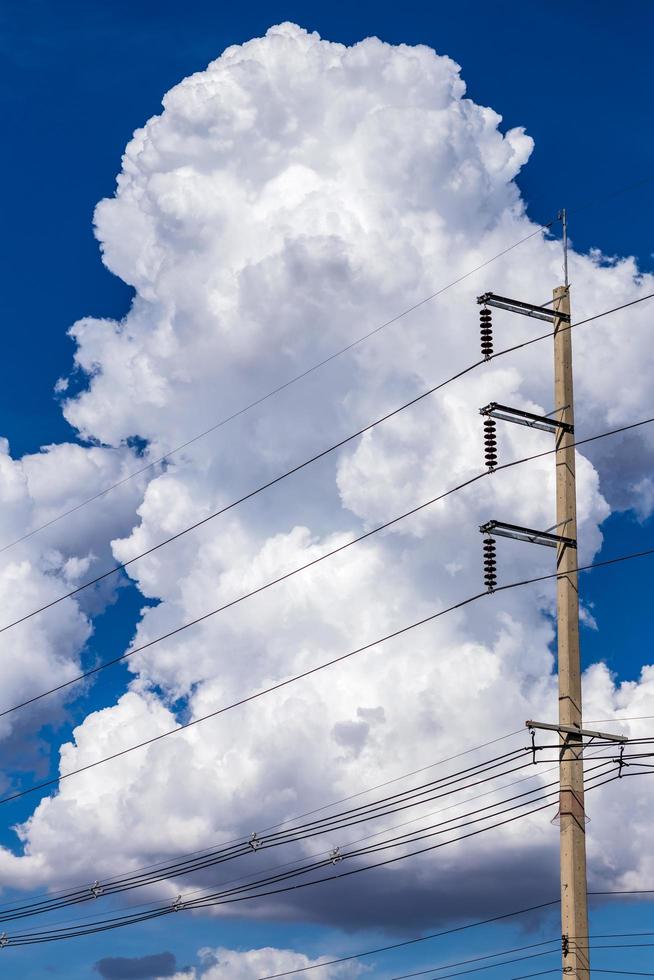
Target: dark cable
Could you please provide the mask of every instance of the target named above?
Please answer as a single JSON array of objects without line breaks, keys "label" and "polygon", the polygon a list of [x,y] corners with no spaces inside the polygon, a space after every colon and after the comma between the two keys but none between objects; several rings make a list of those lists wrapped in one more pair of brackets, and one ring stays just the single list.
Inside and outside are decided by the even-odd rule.
[{"label": "dark cable", "polygon": [[[438,975],[433,977],[433,980],[447,980],[447,978],[451,978],[493,969],[515,963],[560,953],[558,949],[554,949],[509,959],[496,963],[445,974],[438,972]],[[402,980],[422,974],[429,973],[448,968],[447,967],[435,967],[430,970],[426,970],[392,977],[391,980]],[[476,958],[468,962],[477,962],[483,959],[488,959],[492,956],[498,956],[503,954],[489,954],[488,956]],[[550,944],[559,940],[550,940]],[[543,944],[533,944],[536,945],[545,945]]]},{"label": "dark cable", "polygon": [[[0,711],[0,717],[28,706],[43,698],[59,692],[101,671],[117,664],[153,646],[234,606],[359,543],[453,494],[462,490],[489,475],[489,471],[484,471],[431,499],[335,548],[220,606],[157,637],[127,651],[119,656],[103,662],[41,693]],[[485,562],[485,583],[488,591],[494,591],[496,580],[495,545],[494,539],[489,538],[484,542]],[[570,443],[571,448],[614,435],[654,422],[654,416]],[[508,462],[495,468],[497,472],[556,453],[556,448]]]},{"label": "dark cable", "polygon": [[[198,521],[163,540],[141,553],[111,568],[51,601],[37,608],[0,628],[0,634],[92,586],[178,539],[250,499],[340,448],[461,377],[487,362],[481,359],[465,368],[376,420],[334,444]],[[563,327],[560,332],[592,321],[654,297],[654,292],[609,310],[604,311],[586,319]],[[493,354],[492,360],[553,335],[553,331]]]},{"label": "dark cable", "polygon": [[[460,841],[549,808],[553,803],[547,803],[524,813],[516,815],[489,826],[477,829],[454,839],[436,844],[370,865],[365,865],[348,871],[309,881],[256,893],[252,895],[241,895],[217,898],[213,896],[184,903],[183,909],[198,909],[212,907],[292,891],[324,882],[345,878],[363,871],[395,863],[442,847],[449,843]],[[10,945],[23,945],[88,935],[136,922],[146,921],[174,911],[170,905],[140,916],[123,916],[102,920],[82,929],[72,930],[48,930],[44,932],[19,934],[11,939]],[[459,927],[441,933],[448,934],[467,927]],[[551,902],[538,907],[559,903]],[[300,969],[288,973],[302,972]],[[617,776],[604,782],[613,781]],[[325,963],[318,966],[330,965]],[[494,919],[486,921],[498,921]]]},{"label": "dark cable", "polygon": [[533,232],[461,276],[342,348],[335,352],[238,410],[154,460],[134,471],[113,484],[11,542],[0,547],[0,553],[27,539],[98,499],[146,471],[164,462],[173,455],[214,431],[251,410],[345,353],[422,306],[532,238],[551,227],[559,219],[554,219],[548,223],[540,226]]},{"label": "dark cable", "polygon": [[[465,750],[431,764],[374,785],[358,792],[288,818],[272,825],[262,828],[261,833],[267,832],[332,808],[400,781],[449,762],[515,736],[524,732],[522,728],[513,732]],[[34,902],[39,898],[48,899],[88,887],[88,881],[75,886],[71,885],[58,891],[43,892],[31,895]],[[191,859],[214,851],[219,845],[215,844],[190,852],[181,853],[178,857]],[[161,860],[133,869],[133,873],[143,872],[166,865],[169,859]],[[122,876],[118,873],[102,880],[109,885]],[[222,846],[238,843],[244,836],[221,842]],[[0,903],[0,910],[13,907],[11,902]]]},{"label": "dark cable", "polygon": [[[262,832],[259,836],[263,849],[328,833],[394,813],[464,791],[531,766],[528,762],[481,779],[476,778],[502,766],[510,765],[519,755],[524,756],[524,748],[484,762],[479,765],[385,798],[372,801],[365,806],[344,811],[322,819],[321,823],[314,822],[294,825],[287,830],[269,834]],[[189,859],[182,856],[161,863],[155,874],[134,872],[102,881],[102,894],[107,896],[199,870],[250,853],[249,841],[246,836],[235,843]],[[59,896],[51,895],[40,901],[10,908],[0,914],[0,922],[42,912],[93,899],[88,885],[69,889]],[[532,794],[546,787],[540,786],[528,791]],[[461,815],[443,822],[461,819]],[[497,807],[502,800],[491,805]],[[474,781],[462,782],[472,777]]]},{"label": "dark cable", "polygon": [[[250,702],[352,657],[373,647],[403,634],[489,595],[485,591],[469,597],[362,646],[261,690],[167,731],[74,770],[41,782],[30,787],[0,798],[0,804],[6,803],[52,785],[58,784],[63,780],[154,743]],[[643,551],[595,562],[569,570],[565,573],[554,572],[496,587],[496,592],[503,591],[563,576],[572,572],[604,567],[629,560],[654,554],[654,548]]]}]

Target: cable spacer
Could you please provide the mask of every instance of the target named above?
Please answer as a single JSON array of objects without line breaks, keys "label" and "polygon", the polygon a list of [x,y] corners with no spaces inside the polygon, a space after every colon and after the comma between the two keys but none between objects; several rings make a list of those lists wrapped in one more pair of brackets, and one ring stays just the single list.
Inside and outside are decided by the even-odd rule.
[{"label": "cable spacer", "polygon": [[340,847],[336,845],[329,853],[329,858],[332,864],[335,865],[344,859],[340,851]]},{"label": "cable spacer", "polygon": [[99,897],[104,893],[104,888],[100,885],[99,880],[96,879],[94,883],[90,886],[89,890],[95,899]]},{"label": "cable spacer", "polygon": [[262,841],[259,839],[256,830],[251,835],[248,842],[250,847],[254,851],[258,850],[262,845]]}]

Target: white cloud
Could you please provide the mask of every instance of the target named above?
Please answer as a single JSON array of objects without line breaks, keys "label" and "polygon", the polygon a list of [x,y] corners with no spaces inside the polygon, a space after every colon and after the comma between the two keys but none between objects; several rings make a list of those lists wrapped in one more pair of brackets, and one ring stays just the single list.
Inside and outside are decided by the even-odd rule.
[{"label": "white cloud", "polygon": [[[207,948],[198,951],[202,966],[175,974],[174,980],[254,980],[261,976],[292,970],[300,970],[319,965],[327,960],[325,956],[313,959],[304,954],[290,950],[269,947],[247,950],[234,950],[221,947]],[[360,963],[354,961],[346,964],[326,966],[321,969],[320,975],[328,980],[339,978],[346,980],[360,976],[365,969]]]},{"label": "white cloud", "polygon": [[[63,510],[74,508],[82,501],[122,478],[135,464],[130,451],[84,447],[67,444],[46,447],[40,452],[13,459],[5,439],[0,449],[0,555],[0,598],[3,626],[52,601],[98,569],[113,561],[110,545],[111,537],[132,527],[134,520],[134,505],[141,493],[138,482],[128,484],[91,506],[75,513],[75,519],[50,525],[40,535],[32,535],[33,530],[49,523]],[[64,683],[79,673],[80,655],[93,630],[88,615],[100,608],[110,596],[115,584],[109,582],[101,589],[66,601],[0,635],[0,656],[3,668],[2,710],[28,698],[39,689]],[[0,735],[22,734],[40,720],[55,719],[57,701],[53,700],[24,716],[19,713],[0,717]]]},{"label": "white cloud", "polygon": [[[501,135],[499,115],[466,99],[457,65],[425,47],[390,46],[372,38],[348,49],[286,24],[233,49],[165,95],[163,113],[137,132],[126,150],[116,196],[99,204],[95,221],[106,265],[138,291],[132,309],[122,322],[86,318],[73,326],[77,365],[89,374],[89,389],[65,403],[66,418],[86,436],[116,448],[138,434],[157,456],[533,231],[514,180],[533,146],[521,128]],[[519,727],[527,716],[555,716],[550,586],[501,594],[249,706],[63,783],[20,830],[27,856],[0,855],[4,879],[16,885],[103,873],[241,834]],[[63,771],[176,724],[171,701],[186,696],[190,718],[391,631],[482,588],[479,523],[493,516],[543,528],[554,524],[553,461],[547,458],[492,477],[351,550],[130,660],[133,688],[114,706],[86,717],[62,751]],[[547,412],[553,410],[551,350],[545,342],[488,365],[373,431],[358,442],[129,568],[143,594],[162,601],[142,614],[134,643],[143,643],[433,496],[482,468],[480,406],[493,399]],[[87,556],[129,558],[478,358],[477,295],[486,288],[542,303],[560,279],[560,245],[538,236],[483,272],[182,453],[164,474],[110,502],[104,524],[75,520],[75,550],[62,550],[63,530],[50,546],[61,553],[61,576],[76,576]],[[646,304],[574,332],[579,433],[586,435],[645,415],[653,366]],[[521,825],[393,871],[393,894],[406,897],[401,914],[419,919],[426,874],[437,871],[443,915],[496,901],[471,876],[514,873],[527,860],[544,891],[557,836],[541,816]],[[72,497],[61,454],[87,489],[130,458],[123,449],[56,447],[21,464],[44,515]],[[575,319],[653,290],[631,259],[612,262],[570,254]],[[611,474],[616,445],[607,441],[579,460],[580,556],[589,560],[601,544],[601,524],[618,497]],[[650,675],[622,687],[596,666],[587,679],[588,714],[654,713]],[[646,874],[642,849],[601,819],[593,824],[593,854],[613,854],[613,876]],[[507,542],[498,546],[501,581],[552,571],[551,553]],[[500,430],[501,461],[551,447],[545,435],[506,426]],[[354,908],[306,891],[299,907],[314,918],[335,922]],[[369,895],[354,911],[374,925],[389,916],[373,874],[359,879]],[[635,438],[630,487],[647,478],[654,436],[645,428]],[[614,812],[652,804],[648,785],[630,779],[622,796],[607,788]],[[531,323],[497,313],[496,348],[533,336]],[[298,914],[291,897],[266,906],[268,914]],[[15,470],[8,468],[3,491],[21,501]],[[619,506],[643,505],[646,494],[624,491]],[[61,842],[77,839],[74,860]]]}]

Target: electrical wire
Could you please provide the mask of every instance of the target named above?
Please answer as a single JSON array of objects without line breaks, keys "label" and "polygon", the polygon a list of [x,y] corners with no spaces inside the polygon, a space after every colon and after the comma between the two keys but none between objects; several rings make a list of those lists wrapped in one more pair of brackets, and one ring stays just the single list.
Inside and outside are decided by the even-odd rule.
[{"label": "electrical wire", "polygon": [[[640,556],[641,555],[647,554],[650,552],[642,552],[637,555],[629,556],[622,556],[624,557],[618,559],[614,559],[614,561],[619,560],[627,560],[627,558],[636,557]],[[580,321],[579,323],[570,325],[571,326],[577,326],[582,324],[580,323],[585,323],[597,318],[597,316],[605,315],[607,314],[598,314],[598,315],[594,317],[588,318],[588,320]],[[510,586],[504,586],[503,588],[515,587],[518,584],[529,584],[526,582],[524,583],[514,583]],[[617,310],[625,308],[624,306],[622,307],[618,307],[614,309],[616,310],[606,311],[607,312],[614,312]],[[592,437],[588,440],[583,440],[586,441],[591,441],[592,438],[600,438],[603,436],[595,436],[597,437]],[[643,297],[642,299],[634,301],[635,302],[639,302],[643,299],[650,298],[648,297]],[[386,324],[385,324],[378,328],[376,329],[382,329],[383,326],[388,325]],[[632,428],[635,426],[627,426],[623,428]],[[625,304],[625,306],[633,305],[633,303],[629,303],[631,304]],[[642,424],[646,424],[642,422],[640,423],[636,423],[636,425]],[[2,628],[8,630],[9,626]],[[113,570],[111,572],[119,570],[118,569],[118,568]],[[405,313],[398,315],[401,316],[405,315]],[[503,954],[492,954],[495,955],[505,955]],[[475,972],[473,971],[462,971],[465,972]],[[392,320],[387,323],[395,322]],[[361,341],[356,341],[355,344],[360,342]],[[593,565],[594,566],[586,566],[589,567],[597,567]],[[32,533],[36,533],[36,529],[35,531],[31,532]],[[508,465],[515,465],[513,464],[505,464]],[[17,625],[15,624],[10,624],[10,626],[13,625]],[[505,250],[509,252],[510,249]],[[624,894],[630,894],[626,892],[625,892]],[[443,967],[439,969],[443,969],[446,967]],[[646,420],[648,421],[652,421],[651,418],[650,420]],[[427,302],[427,300],[426,300],[422,302]],[[399,317],[395,318],[393,319],[398,319]],[[569,327],[565,328],[569,330]],[[365,336],[370,336],[371,334],[367,335]],[[101,494],[97,496],[101,496],[103,494]],[[176,451],[177,450],[173,450],[172,452]],[[90,584],[95,584],[93,583],[87,583]],[[604,894],[602,893],[596,893],[599,894]],[[544,955],[542,954],[536,954],[539,955]],[[502,964],[496,964],[499,965],[504,965]],[[511,246],[512,248],[516,246]],[[423,303],[419,304],[417,305],[423,305],[421,304]],[[372,331],[374,332],[372,333],[376,332],[378,331]],[[350,348],[346,348],[344,350],[348,349]],[[61,599],[65,598],[67,597],[61,597],[63,598]],[[404,311],[407,312],[411,312],[409,311]],[[337,355],[332,355],[335,356],[339,356]],[[156,465],[154,464],[149,464],[152,465]],[[604,947],[599,947],[602,948],[606,948]],[[610,947],[605,947],[608,948],[612,948]],[[511,961],[506,961],[509,962],[513,962]],[[611,971],[612,972],[617,972],[615,971]],[[644,974],[639,974],[642,975],[646,975]],[[532,237],[534,236],[530,236],[528,237]],[[519,244],[521,243],[517,243],[515,244]],[[499,254],[503,254],[505,253],[501,253]],[[450,287],[446,287],[444,288],[448,288]],[[433,295],[437,295],[439,294],[435,294]],[[351,345],[349,346],[353,346],[355,345]],[[270,396],[266,396],[264,397],[268,397]],[[618,430],[616,431],[620,431],[622,430]],[[135,560],[137,559],[133,559],[131,560]],[[58,600],[56,601],[60,601],[62,600]],[[452,965],[456,965],[458,964],[454,964]],[[605,971],[605,972],[609,972],[609,971]],[[128,478],[125,479],[129,479],[129,476]],[[540,228],[539,231],[541,230]],[[488,260],[491,261],[493,260]],[[428,297],[431,298],[433,297]],[[361,338],[364,339],[366,338]],[[522,346],[524,345],[519,345]],[[503,352],[498,352],[501,353]],[[309,369],[312,370],[314,369]],[[221,424],[223,423],[218,423]],[[305,465],[307,464],[302,464]],[[49,522],[52,523],[54,522]],[[205,522],[200,522],[203,523]],[[138,556],[141,557],[143,556]],[[604,563],[599,563],[602,564]],[[125,566],[120,566],[123,567]],[[111,573],[106,573],[109,574]],[[533,792],[535,791],[530,791]],[[436,969],[438,968],[433,968]],[[458,975],[460,974],[455,974]],[[651,974],[646,974],[649,975]]]},{"label": "electrical wire", "polygon": [[[226,898],[233,900],[232,896],[240,892],[247,891],[251,892],[253,887],[261,888],[261,886],[268,884],[287,880],[299,873],[304,873],[308,870],[314,870],[313,867],[299,869],[301,871],[288,874],[269,877],[254,883],[254,885],[248,885],[243,888],[222,890],[221,892],[214,893],[192,902],[185,902],[183,907],[188,909],[204,907],[215,904],[217,898],[223,900]],[[388,849],[388,847],[398,847],[398,837],[389,841],[383,841],[378,845],[371,848],[360,849],[356,851],[349,852],[344,856],[349,857],[362,855]],[[489,815],[492,817],[505,814],[526,805],[530,805],[530,802],[539,802],[539,800],[554,795],[558,795],[558,790],[554,793],[544,794],[535,801],[531,801],[511,807],[505,808],[498,814]],[[414,842],[434,836],[433,832],[425,835],[424,831],[433,828],[422,828],[412,835],[411,840],[406,843]],[[480,821],[478,820],[466,820],[458,827],[449,828],[451,830],[464,829]],[[366,870],[367,866],[363,867],[342,875],[337,875],[336,877],[348,876],[361,870]],[[31,933],[17,934],[14,938],[25,938],[36,934]],[[317,862],[314,867],[318,869],[324,866],[330,862]],[[164,911],[171,911],[170,906],[166,905],[163,909],[156,909],[157,912]],[[453,820],[462,820],[469,815],[462,814]],[[449,840],[435,846],[440,847],[453,842]],[[501,800],[496,805],[498,806],[511,801],[509,800]],[[485,827],[473,832],[478,833],[491,828]],[[589,786],[591,781],[599,777],[594,775],[588,782]],[[397,859],[392,859],[391,861],[381,862],[385,864],[392,863]],[[48,930],[48,934],[59,931],[61,930]],[[254,894],[252,895],[247,895],[244,897],[258,897]],[[541,787],[537,787],[532,793],[538,791]],[[109,920],[101,920],[104,921],[116,921],[116,918]],[[518,799],[520,797],[512,797],[511,800]],[[479,808],[473,813],[480,813]],[[441,824],[434,825],[437,829]],[[387,828],[383,833],[389,832]],[[418,851],[413,853],[422,853],[422,851]],[[594,767],[598,769],[606,767]],[[468,834],[467,836],[472,836],[475,834]],[[481,819],[488,819],[487,816]],[[318,879],[321,880],[331,880],[329,879]],[[551,807],[551,803],[546,805]],[[124,917],[120,917],[121,922]],[[528,811],[532,813],[537,811]],[[511,820],[502,822],[511,822]],[[404,843],[404,838],[401,842]],[[297,885],[292,887],[298,887]]]},{"label": "electrical wire", "polygon": [[[374,785],[358,792],[322,805],[318,807],[262,828],[259,833],[264,833],[335,807],[373,792],[455,760],[524,733],[524,727],[513,732],[494,738],[428,765]],[[236,843],[246,835],[240,837],[214,844],[194,851],[177,854],[178,859],[191,858],[204,855],[213,851],[218,847]],[[41,892],[31,896],[33,901],[40,898],[48,898],[67,893],[72,890],[78,890],[88,887],[88,881],[56,891]],[[170,859],[163,859],[131,870],[134,874],[161,867],[167,864]],[[103,882],[111,883],[122,875],[117,874],[108,878],[103,876]],[[0,903],[0,911],[12,907],[12,902]]]},{"label": "electrical wire", "polygon": [[[485,761],[477,765],[369,803],[309,822],[295,823],[285,831],[262,832],[257,833],[258,849],[296,841],[338,830],[372,819],[376,819],[401,810],[472,789],[489,781],[530,767],[531,763],[525,761],[515,768],[512,764],[525,756],[526,749],[520,748]],[[183,856],[158,866],[155,878],[147,869],[142,873],[134,871],[103,882],[102,893],[106,896],[134,887],[134,882],[141,886],[212,866],[224,858],[232,859],[253,852],[248,837],[242,837],[233,845],[226,845],[196,857],[187,858]],[[73,901],[92,901],[87,884],[80,888],[70,889],[61,896],[49,896],[44,900],[21,905],[0,913],[0,922],[37,911],[49,911]],[[502,768],[501,772],[493,771]]]},{"label": "electrical wire", "polygon": [[182,443],[173,448],[166,453],[129,474],[123,478],[16,539],[0,547],[0,554],[47,528],[128,482],[137,476],[161,464],[177,453],[268,400],[337,358],[348,352],[389,326],[415,311],[521,245],[548,229],[560,219],[555,218],[485,261],[370,331],[291,378]]},{"label": "electrical wire", "polygon": [[[554,771],[558,771],[559,766],[557,765],[549,767],[544,770],[540,770],[529,776],[518,779],[494,788],[481,794],[477,794],[471,797],[466,797],[465,804],[468,804],[479,799],[493,795],[498,792],[528,781],[541,778],[541,776]],[[404,826],[410,823],[414,823],[419,820],[434,816],[462,805],[461,803],[455,803],[448,806],[437,811],[433,811],[423,816],[414,818],[401,824],[390,827],[384,829],[349,842],[349,846],[379,837],[393,829]],[[272,871],[277,870],[291,866],[295,866],[306,863],[303,859],[300,862],[296,861],[289,862],[267,869]],[[206,889],[201,888],[190,892],[184,892],[178,897],[185,902],[193,895],[200,892],[205,893]],[[224,883],[225,885],[236,882],[250,879],[257,876],[255,872]],[[148,907],[149,911],[151,908],[151,903],[146,902],[138,905],[132,905],[127,907],[123,906],[122,910]],[[52,892],[48,895],[42,897],[53,898],[61,895],[70,890],[71,886],[67,889],[64,889],[58,892]],[[112,883],[120,876],[116,875],[108,879],[103,878],[103,884],[106,882]],[[167,862],[157,862],[157,864],[148,866],[140,870],[147,870],[151,867],[159,867]],[[84,889],[85,893],[89,894],[88,881],[82,886],[77,887]],[[332,853],[330,848],[321,853],[327,855]],[[486,743],[478,748],[486,747],[487,744],[492,744],[497,740],[493,740],[489,743]],[[518,732],[513,734],[524,733],[524,728]],[[182,858],[190,855],[181,855],[178,857]],[[12,903],[6,903],[5,907],[10,906]],[[140,869],[133,869],[132,873],[134,873]],[[206,849],[202,852],[193,852],[196,853],[206,853]],[[443,761],[451,761],[451,758]],[[463,755],[468,753],[459,753]],[[354,794],[358,796],[363,794]],[[325,809],[323,807],[318,809]],[[35,896],[38,898],[42,896]],[[193,854],[189,856],[195,856]]]},{"label": "electrical wire", "polygon": [[[542,790],[559,784],[557,780],[552,783],[542,785],[520,794],[499,800],[485,807],[478,808],[468,813],[462,813],[437,823],[423,826],[412,831],[383,841],[371,848],[348,852],[343,857],[357,856],[404,843],[411,843],[424,837],[432,837],[434,833],[424,834],[425,831],[433,831],[435,827],[438,833],[448,833],[459,828],[446,826],[469,817],[495,809],[502,805],[518,800],[526,796],[530,796]],[[3,923],[35,915],[42,914],[85,902],[93,901],[89,893],[92,890],[87,887],[80,896],[73,896],[69,899],[50,903],[41,903],[39,907],[28,907],[20,906],[10,914],[4,914],[0,920]],[[351,842],[346,846],[352,847],[359,843],[384,835],[418,821],[428,819],[444,811],[423,815],[383,829]],[[207,867],[213,867],[222,861],[218,859],[205,862],[201,867],[182,868],[179,872],[175,869],[172,873],[165,873],[154,881],[158,882],[168,881],[179,874],[190,874]],[[104,887],[103,891],[104,895],[113,895],[147,885],[152,884],[152,881],[136,881],[131,883],[128,881],[124,886],[114,889]],[[322,852],[328,859],[319,861],[308,868],[304,866],[298,869],[297,873],[304,873],[308,870],[324,867],[334,862],[332,858],[333,850]],[[275,846],[306,839],[312,835],[305,834],[297,836],[290,841],[275,841],[263,847]],[[179,896],[184,903],[188,902],[188,896],[190,892]],[[479,820],[488,819],[496,814],[486,813]],[[261,884],[256,882],[252,885],[244,886],[246,890]],[[606,769],[606,764],[592,768],[596,770]],[[471,801],[465,799],[457,806],[462,806]],[[468,826],[478,820],[467,821],[463,826]],[[286,873],[280,876],[282,880],[286,880],[289,874]],[[349,827],[363,821],[350,821]],[[528,800],[518,806],[529,805],[532,801]],[[372,819],[376,819],[386,814],[373,815]],[[243,855],[229,855],[228,860]],[[277,875],[272,877],[265,880],[277,880]],[[498,788],[493,793],[501,792],[502,788]],[[591,779],[597,779],[601,773]],[[332,832],[332,827],[326,829]],[[338,862],[342,859],[339,855]],[[448,793],[441,796],[451,795]],[[487,793],[482,795],[493,795]],[[386,811],[390,813],[397,811]]]},{"label": "electrical wire", "polygon": [[493,958],[509,955],[510,953],[555,944],[561,945],[558,938],[502,952],[475,957],[455,963],[432,967],[428,969],[393,976],[389,980],[405,980],[430,973],[439,973],[433,980],[447,980],[445,978],[466,975],[523,961],[559,953],[558,949],[543,951],[536,953],[504,960],[500,962],[447,974],[442,974],[440,971],[469,963],[476,963]]},{"label": "electrical wire", "polygon": [[654,976],[654,972],[632,971],[619,970],[604,968],[600,968],[593,965],[593,972],[617,975],[642,976]]},{"label": "electrical wire", "polygon": [[[523,952],[549,945],[555,944],[560,945],[560,940],[557,936],[556,938],[551,939],[489,954],[480,955],[456,962],[433,966],[416,971],[390,977],[389,980],[408,980],[411,978],[452,968],[503,956],[507,956],[519,952]],[[558,953],[558,949],[554,951]]]},{"label": "electrical wire", "polygon": [[[409,939],[395,943],[364,950],[341,957],[334,958],[307,966],[258,977],[257,980],[279,980],[284,977],[313,972],[320,969],[388,952],[451,935],[457,932],[493,924],[506,919],[546,909],[560,904],[560,900],[556,899],[548,902],[474,922],[450,929]],[[593,938],[609,938],[615,934],[603,934]],[[636,935],[652,935],[649,933],[637,933]]]},{"label": "electrical wire", "polygon": [[[464,607],[490,594],[486,591],[468,597],[443,609],[346,653],[278,682],[204,715],[181,724],[174,728],[149,738],[80,767],[0,798],[0,805],[25,796],[106,763],[186,730],[235,708],[246,704],[368,650],[382,643],[405,634],[418,627]],[[654,554],[654,548],[580,566],[563,573],[550,573],[496,587],[494,594],[555,578],[561,578],[570,573],[605,567]]]},{"label": "electrical wire", "polygon": [[[211,610],[117,656],[101,663],[51,688],[0,711],[0,717],[22,709],[44,698],[59,692],[117,664],[121,663],[135,655],[198,624],[203,622],[334,556],[440,501],[467,488],[480,480],[507,469],[554,454],[559,450],[553,448],[496,466],[492,471],[487,469],[455,486],[370,530],[303,564]],[[568,448],[573,448],[653,423],[654,417],[650,417],[572,442]]]},{"label": "electrical wire", "polygon": [[[479,799],[493,795],[498,792],[541,776],[541,772],[516,780],[480,794],[468,798],[464,801],[459,802],[413,819],[366,835],[349,842],[349,846],[379,837],[393,830],[439,814],[472,802]],[[319,855],[332,855],[332,849],[330,848],[309,859],[296,860],[264,869],[268,872],[290,867],[306,866],[306,860],[312,860]],[[207,888],[200,888],[190,892],[184,892],[179,895],[179,899],[185,904],[192,896],[201,893],[206,896]],[[244,876],[224,882],[224,886],[256,877],[257,871]],[[148,907],[152,911],[152,902],[147,902],[138,905],[122,906],[120,910]],[[554,766],[543,771],[549,772],[559,768]]]},{"label": "electrical wire", "polygon": [[[531,234],[521,239],[412,306],[338,350],[239,409],[155,459],[95,494],[14,540],[0,546],[1,553],[28,539],[67,517],[145,472],[165,462],[172,456],[214,431],[251,410],[367,340],[381,331],[455,286],[537,235],[548,230],[559,220],[558,216],[545,224],[541,225]],[[617,190],[602,198],[597,198],[579,207],[568,211],[568,215],[578,213],[594,206],[602,200],[613,198],[641,186],[654,178],[649,176]]]},{"label": "electrical wire", "polygon": [[511,980],[530,980],[530,978],[539,977],[552,974],[553,973],[559,973],[559,968],[553,968],[551,969],[532,973],[525,975],[519,975],[508,979]]},{"label": "electrical wire", "polygon": [[[213,894],[207,899],[188,902],[182,906],[168,905],[141,916],[123,916],[104,919],[75,930],[52,929],[39,932],[19,933],[8,939],[8,944],[14,946],[31,944],[72,938],[83,935],[89,935],[156,918],[182,908],[189,910],[197,910],[274,895],[348,877],[366,870],[390,865],[414,856],[420,855],[513,822],[553,806],[550,802],[484,827],[473,830],[456,838],[434,844],[397,856],[325,877],[284,886],[283,881],[295,875],[278,876],[277,881],[282,881],[282,886],[252,893],[242,894],[243,889]],[[357,855],[377,852],[396,845],[390,843],[356,852]],[[592,789],[613,781],[619,777],[614,776],[588,788]],[[434,835],[413,836],[414,842]],[[446,931],[442,934],[459,931],[463,926]],[[265,879],[259,886],[274,882]],[[503,812],[510,812],[517,807],[512,807]],[[557,903],[551,902],[538,907]]]},{"label": "electrical wire", "polygon": [[[545,334],[497,352],[490,359],[482,358],[358,430],[226,505],[166,538],[142,552],[111,568],[13,621],[0,627],[0,634],[51,608],[130,566],[135,562],[150,555],[261,493],[346,445],[451,383],[492,360],[530,345],[553,335],[552,331]],[[562,327],[559,332],[579,326],[627,308],[654,297],[654,292],[616,307],[599,313],[580,321]]]},{"label": "electrical wire", "polygon": [[593,719],[588,720],[588,724],[595,724],[612,722],[617,721],[629,721],[650,720],[654,719],[654,715],[648,716],[619,716],[617,715],[611,718]]},{"label": "electrical wire", "polygon": [[[228,892],[226,895],[218,893],[207,898],[188,902],[182,907],[186,910],[197,910],[285,893],[330,881],[346,878],[364,871],[396,863],[407,859],[477,835],[518,820],[552,806],[552,802],[548,802],[528,811],[511,816],[493,824],[473,830],[456,838],[434,844],[371,864],[362,865],[347,871],[331,874],[326,877],[319,878],[287,885],[280,879],[280,887],[271,887],[249,894]],[[38,942],[58,940],[93,934],[108,929],[150,920],[176,911],[175,907],[169,904],[146,915],[138,916],[125,916],[103,919],[77,930],[43,930],[39,932],[18,933],[9,937],[8,946],[28,945]],[[375,853],[371,850],[365,853]]]}]

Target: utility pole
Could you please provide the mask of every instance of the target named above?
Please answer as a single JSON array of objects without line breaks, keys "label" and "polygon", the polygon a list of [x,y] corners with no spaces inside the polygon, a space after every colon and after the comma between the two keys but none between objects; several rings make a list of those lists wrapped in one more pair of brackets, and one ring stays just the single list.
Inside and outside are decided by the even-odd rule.
[{"label": "utility pole", "polygon": [[556,489],[556,525],[543,531],[492,520],[483,525],[485,582],[490,593],[496,586],[495,537],[507,537],[556,549],[559,712],[558,725],[527,722],[528,727],[553,730],[558,733],[560,746],[560,865],[563,977],[572,980],[589,980],[588,925],[583,758],[584,738],[598,738],[618,741],[619,737],[598,733],[589,733],[583,729],[580,655],[575,458],[574,439],[574,413],[570,294],[567,273],[567,224],[565,212],[561,212],[564,229],[564,285],[554,289],[552,309],[490,293],[479,296],[482,355],[489,361],[493,355],[491,307],[552,322],[554,343],[554,411],[545,417],[493,402],[479,411],[483,415],[486,462],[490,472],[497,466],[496,419],[548,431],[555,437]]},{"label": "utility pole", "polygon": [[[590,976],[588,928],[583,756],[581,671],[579,637],[579,600],[576,550],[562,540],[557,546],[557,602],[559,725],[568,729],[566,733],[560,732],[560,872],[564,975],[579,980],[587,980]],[[555,288],[553,308],[555,313],[554,326],[554,405],[560,406],[559,419],[567,425],[556,432],[556,524],[564,529],[566,537],[577,539],[575,455],[573,427],[574,423],[572,348],[569,285]]]}]

